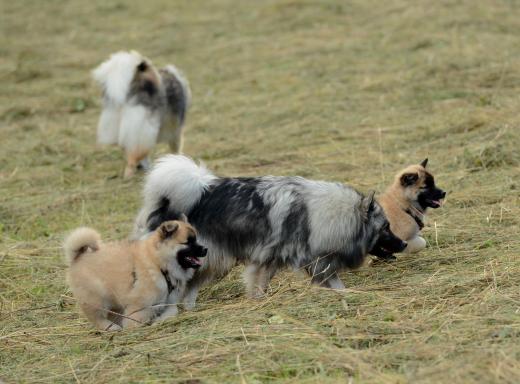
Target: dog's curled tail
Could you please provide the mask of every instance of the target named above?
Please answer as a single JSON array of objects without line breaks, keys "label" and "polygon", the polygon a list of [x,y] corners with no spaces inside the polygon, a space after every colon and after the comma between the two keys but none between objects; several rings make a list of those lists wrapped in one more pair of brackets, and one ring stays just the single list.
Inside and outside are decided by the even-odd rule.
[{"label": "dog's curled tail", "polygon": [[182,155],[167,155],[162,157],[157,161],[152,170],[147,177],[144,188],[144,206],[155,209],[166,197],[169,201],[171,206],[181,213],[189,213],[194,205],[197,204],[203,194],[217,178],[202,164],[198,165],[189,157]]},{"label": "dog's curled tail", "polygon": [[179,82],[182,88],[184,99],[184,114],[187,110],[191,105],[191,91],[188,79],[184,75],[175,65],[169,64],[164,69],[173,75]]},{"label": "dog's curled tail", "polygon": [[[191,158],[181,155],[166,155],[158,160],[151,171],[146,178],[143,195],[144,199],[143,207],[137,218],[134,233],[134,237],[139,238],[151,230],[146,226],[151,214],[159,209],[172,210],[179,213],[189,214],[194,206],[199,202],[204,192],[208,190],[219,178],[214,175],[201,164],[196,164]],[[164,207],[165,201],[168,207]]]},{"label": "dog's curled tail", "polygon": [[85,227],[80,227],[73,231],[66,239],[64,243],[64,249],[66,261],[69,266],[73,264],[77,259],[77,258],[83,254],[89,249],[93,251],[98,251],[101,240],[99,233],[93,229]]},{"label": "dog's curled tail", "polygon": [[122,105],[124,104],[138,65],[142,62],[143,58],[138,52],[132,51],[120,51],[111,55],[109,59],[102,63],[92,71],[92,77],[103,89],[105,98],[111,103],[117,105]]}]

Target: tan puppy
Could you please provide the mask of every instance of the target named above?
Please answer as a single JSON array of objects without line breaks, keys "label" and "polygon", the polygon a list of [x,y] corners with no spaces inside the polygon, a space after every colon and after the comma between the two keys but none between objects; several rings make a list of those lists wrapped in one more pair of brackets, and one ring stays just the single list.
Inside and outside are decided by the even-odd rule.
[{"label": "tan puppy", "polygon": [[[424,225],[423,223],[427,208],[437,208],[441,206],[441,201],[447,193],[435,186],[434,178],[432,174],[426,170],[428,159],[426,159],[418,165],[412,165],[399,172],[395,177],[393,184],[377,199],[383,208],[390,223],[390,227],[392,232],[408,244],[404,252],[409,253],[415,253],[425,248],[426,244],[425,239],[420,236],[420,232]],[[392,255],[383,254],[377,256],[381,258],[393,258]]]},{"label": "tan puppy", "polygon": [[108,243],[102,243],[99,235],[95,230],[88,228],[78,228],[65,240],[64,249],[69,266],[67,279],[73,293],[87,318],[100,329],[108,330],[139,326],[157,320],[163,320],[177,313],[176,303],[183,294],[187,282],[203,263],[199,258],[206,255],[207,250],[196,242],[196,233],[192,226],[182,221],[169,221],[162,223],[147,239],[131,242],[127,241]]}]

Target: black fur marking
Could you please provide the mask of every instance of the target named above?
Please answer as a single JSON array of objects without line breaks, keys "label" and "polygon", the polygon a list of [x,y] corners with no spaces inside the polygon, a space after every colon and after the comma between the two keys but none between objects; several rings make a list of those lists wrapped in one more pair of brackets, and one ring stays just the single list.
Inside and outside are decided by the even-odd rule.
[{"label": "black fur marking", "polygon": [[[265,264],[269,264],[276,263],[283,259],[285,264],[289,264],[294,265],[298,259],[297,250],[301,251],[306,254],[310,254],[310,248],[308,242],[310,234],[308,209],[302,199],[296,199],[291,205],[288,213],[282,225],[282,230],[279,243],[274,246],[270,255]],[[296,244],[300,245],[299,249],[293,246]]]},{"label": "black fur marking", "polygon": [[416,173],[405,173],[407,174],[403,174],[400,179],[401,185],[405,187],[408,186],[415,184],[419,177],[420,176]]},{"label": "black fur marking", "polygon": [[417,200],[424,213],[428,207],[434,208],[438,208],[440,205],[434,202],[445,198],[446,192],[436,187],[434,179],[432,175],[426,172],[425,181],[425,186],[421,190],[417,197]]},{"label": "black fur marking", "polygon": [[152,231],[156,230],[163,222],[171,220],[182,220],[182,213],[170,207],[169,199],[163,198],[159,204],[158,208],[154,211],[148,216],[147,224],[148,230]]},{"label": "black fur marking", "polygon": [[137,66],[137,70],[141,72],[143,72],[147,70],[148,66],[146,62],[144,61],[143,61]]},{"label": "black fur marking", "polygon": [[167,284],[168,292],[169,295],[173,290],[175,288],[171,281],[169,274],[167,270],[166,271],[161,269],[161,272]]},{"label": "black fur marking", "polygon": [[422,220],[422,219],[415,215],[414,215],[410,209],[406,209],[405,212],[413,218],[417,224],[420,230],[421,230],[424,228],[424,224]]},{"label": "black fur marking", "polygon": [[137,281],[137,275],[135,269],[133,269],[131,274],[132,278],[132,282],[131,286],[134,287],[135,287],[135,285]]},{"label": "black fur marking", "polygon": [[270,235],[271,230],[268,218],[270,207],[264,201],[256,189],[261,180],[254,178],[238,178],[234,179],[224,179],[203,194],[200,201],[188,215],[189,222],[193,224],[198,231],[211,241],[221,245],[229,253],[238,259],[244,259],[244,251],[252,246],[261,242]]},{"label": "black fur marking", "polygon": [[147,93],[150,97],[154,96],[157,92],[157,89],[155,85],[152,81],[148,80],[147,80],[143,82],[142,87],[143,92]]}]

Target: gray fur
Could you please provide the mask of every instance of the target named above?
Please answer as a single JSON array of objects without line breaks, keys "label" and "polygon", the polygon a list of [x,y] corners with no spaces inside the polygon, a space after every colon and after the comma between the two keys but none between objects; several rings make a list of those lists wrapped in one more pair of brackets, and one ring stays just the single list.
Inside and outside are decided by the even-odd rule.
[{"label": "gray fur", "polygon": [[[183,207],[191,224],[197,229],[200,242],[208,248],[207,263],[197,271],[187,290],[187,306],[193,305],[197,290],[205,282],[224,275],[238,262],[246,265],[245,277],[249,296],[258,296],[263,294],[270,280],[279,269],[287,267],[306,271],[311,277],[313,282],[331,288],[344,288],[336,273],[343,269],[358,268],[363,262],[365,257],[378,241],[382,231],[388,223],[382,209],[371,195],[366,197],[351,187],[337,183],[309,180],[299,177],[222,178],[203,176],[210,181],[205,184],[193,182],[196,172],[186,172],[186,167],[198,167],[186,157],[170,155],[156,165],[147,180],[144,207],[139,216],[136,228],[145,228],[144,232],[151,231],[162,222],[179,215],[178,207]],[[187,184],[193,187],[192,194],[186,194]],[[196,200],[190,200],[190,196],[201,196]],[[186,175],[184,180],[178,179],[181,174]],[[179,196],[186,196],[183,201],[178,201]]]}]

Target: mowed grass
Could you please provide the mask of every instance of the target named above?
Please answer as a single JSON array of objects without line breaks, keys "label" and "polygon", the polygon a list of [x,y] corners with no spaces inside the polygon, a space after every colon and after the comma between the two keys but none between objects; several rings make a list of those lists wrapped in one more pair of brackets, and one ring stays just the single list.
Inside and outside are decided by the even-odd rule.
[{"label": "mowed grass", "polygon": [[[517,383],[520,379],[520,150],[520,3],[513,1],[293,1],[48,1],[0,1],[0,380],[7,382],[102,382],[255,383],[266,382],[393,383],[484,382]],[[116,333],[96,332],[79,313],[66,283],[61,243],[66,233],[80,224],[97,227],[108,240],[127,237],[140,204],[141,178],[122,180],[123,160],[118,148],[96,148],[95,130],[100,109],[99,90],[90,82],[89,71],[113,51],[137,48],[159,65],[171,62],[183,69],[192,84],[193,98],[185,138],[185,153],[201,160],[220,175],[296,175],[348,183],[363,191],[382,191],[401,167],[428,158],[439,185],[449,192],[445,207],[431,212],[424,233],[430,246],[418,255],[402,256],[392,264],[376,264],[341,274],[348,290],[335,292],[310,286],[304,277],[288,271],[274,278],[267,299],[255,301],[245,298],[239,269],[202,291],[197,308],[157,326]],[[154,156],[168,151],[161,145]]]}]

